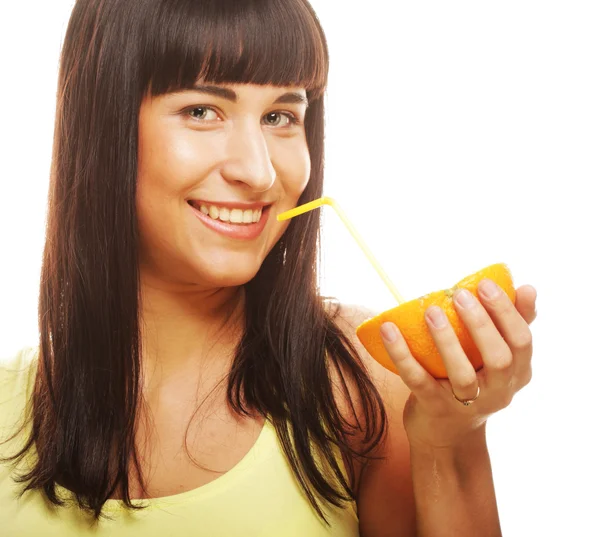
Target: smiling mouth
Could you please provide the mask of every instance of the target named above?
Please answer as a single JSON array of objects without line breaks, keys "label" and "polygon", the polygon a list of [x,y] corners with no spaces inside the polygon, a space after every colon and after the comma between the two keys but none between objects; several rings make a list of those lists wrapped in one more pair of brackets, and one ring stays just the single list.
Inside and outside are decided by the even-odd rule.
[{"label": "smiling mouth", "polygon": [[263,211],[266,211],[272,206],[270,205],[255,209],[228,208],[193,200],[188,200],[188,204],[213,220],[231,224],[245,225],[254,224],[260,221]]}]

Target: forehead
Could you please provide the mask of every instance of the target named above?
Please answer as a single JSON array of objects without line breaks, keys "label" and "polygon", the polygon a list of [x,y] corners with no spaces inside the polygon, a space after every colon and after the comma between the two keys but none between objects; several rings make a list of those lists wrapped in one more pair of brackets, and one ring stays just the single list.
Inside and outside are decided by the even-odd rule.
[{"label": "forehead", "polygon": [[183,89],[178,92],[187,92],[207,94],[222,98],[230,101],[236,103],[246,98],[252,99],[263,95],[269,97],[273,96],[275,103],[298,104],[303,104],[308,105],[306,89],[300,86],[277,86],[269,84],[235,83],[217,84],[199,80],[191,88]]},{"label": "forehead", "polygon": [[237,83],[216,83],[203,81],[195,83],[191,88],[182,88],[159,95],[153,95],[148,91],[142,100],[142,107],[163,102],[168,103],[172,98],[177,99],[195,95],[199,97],[211,96],[223,99],[235,104],[247,103],[252,104],[258,103],[299,105],[308,110],[309,102],[306,89],[301,86],[277,86],[269,84]]},{"label": "forehead", "polygon": [[[328,63],[327,46],[315,13],[306,8],[305,0],[286,0],[286,9],[281,9],[276,2],[237,1],[233,2],[170,2],[173,12],[170,17],[155,18],[152,14],[153,27],[144,26],[148,41],[139,46],[143,53],[139,71],[144,73],[143,88],[151,84],[154,96],[192,88],[199,80],[238,89],[239,96],[272,94],[283,88],[303,94],[311,101],[321,96],[327,83]],[[190,10],[179,9],[184,4],[196,6]]]}]

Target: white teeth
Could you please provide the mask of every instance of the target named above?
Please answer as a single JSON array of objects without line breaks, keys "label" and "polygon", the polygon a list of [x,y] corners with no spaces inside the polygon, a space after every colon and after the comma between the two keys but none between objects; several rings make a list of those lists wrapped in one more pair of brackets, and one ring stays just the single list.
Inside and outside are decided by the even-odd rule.
[{"label": "white teeth", "polygon": [[220,208],[219,213],[219,219],[222,221],[228,222],[230,219],[230,213],[229,209],[225,208]]},{"label": "white teeth", "polygon": [[230,222],[235,223],[242,223],[243,219],[243,211],[239,209],[234,209],[230,211]]},{"label": "white teeth", "polygon": [[248,210],[220,208],[213,205],[207,206],[202,204],[200,207],[201,212],[208,215],[213,219],[228,222],[240,224],[245,223],[243,224],[255,223],[259,221],[262,214],[262,209],[253,210],[249,209]]},{"label": "white teeth", "polygon": [[209,213],[210,217],[214,219],[218,219],[219,217],[219,210],[218,208],[214,206],[210,206]]}]

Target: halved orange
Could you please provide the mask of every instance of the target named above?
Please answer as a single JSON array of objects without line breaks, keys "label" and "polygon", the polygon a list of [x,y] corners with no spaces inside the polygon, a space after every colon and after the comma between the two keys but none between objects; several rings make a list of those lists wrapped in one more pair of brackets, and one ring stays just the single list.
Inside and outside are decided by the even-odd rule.
[{"label": "halved orange", "polygon": [[514,304],[517,297],[510,271],[506,264],[493,264],[465,278],[449,289],[433,292],[390,309],[362,323],[356,330],[357,336],[371,356],[390,371],[398,373],[385,348],[379,330],[384,322],[391,321],[398,326],[413,356],[432,376],[439,379],[448,377],[442,358],[436,347],[425,320],[425,313],[428,307],[437,305],[443,310],[457,335],[462,347],[476,371],[483,367],[482,357],[467,329],[454,308],[452,296],[460,288],[468,289],[478,300],[477,285],[482,279],[487,278],[493,281],[502,288]]}]

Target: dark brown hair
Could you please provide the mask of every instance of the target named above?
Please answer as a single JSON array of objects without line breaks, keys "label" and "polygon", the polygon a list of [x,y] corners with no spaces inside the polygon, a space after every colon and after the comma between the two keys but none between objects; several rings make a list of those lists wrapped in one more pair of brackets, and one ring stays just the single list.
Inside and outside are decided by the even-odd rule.
[{"label": "dark brown hair", "polygon": [[[40,353],[30,407],[31,432],[23,449],[5,461],[22,457],[34,445],[38,452],[35,467],[17,479],[29,490],[41,489],[53,504],[64,505],[56,493],[57,482],[72,491],[79,506],[98,519],[105,501],[118,489],[127,507],[137,509],[129,495],[128,467],[131,456],[143,484],[133,437],[140,396],[140,368],[138,234],[136,215],[136,191],[139,108],[148,90],[154,96],[191,87],[198,78],[217,83],[244,83],[305,86],[310,103],[304,123],[311,160],[311,176],[299,204],[322,196],[324,159],[324,99],[329,63],[326,40],[316,15],[307,0],[77,0],[69,22],[61,55],[46,234],[39,298]],[[326,521],[321,500],[340,507],[352,498],[356,476],[350,463],[349,484],[334,456],[337,447],[346,462],[369,459],[386,429],[386,416],[381,399],[350,340],[342,333],[319,293],[317,272],[320,232],[320,211],[313,211],[294,220],[266,258],[256,276],[246,284],[246,324],[228,379],[228,403],[239,413],[257,412],[272,419],[294,474],[314,509]],[[339,375],[354,419],[349,422],[334,400],[331,374]],[[355,408],[349,397],[349,384],[358,390],[360,408]],[[349,438],[359,433],[364,449],[356,450]]]}]

